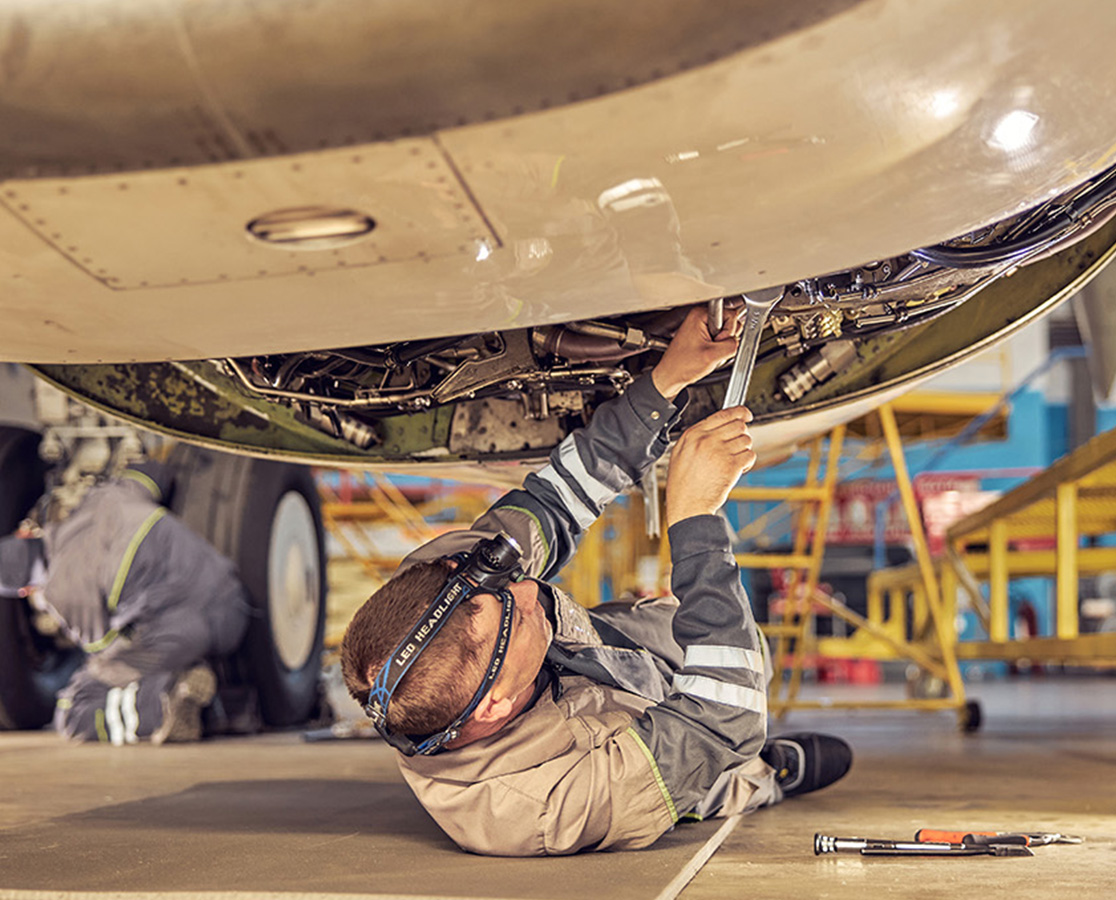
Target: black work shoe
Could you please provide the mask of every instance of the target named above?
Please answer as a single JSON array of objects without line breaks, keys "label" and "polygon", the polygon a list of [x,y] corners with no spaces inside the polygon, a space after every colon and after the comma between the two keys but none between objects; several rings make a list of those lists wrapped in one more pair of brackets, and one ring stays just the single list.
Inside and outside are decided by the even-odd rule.
[{"label": "black work shoe", "polygon": [[843,777],[851,767],[852,753],[850,746],[844,741],[834,736],[816,733],[797,733],[780,735],[767,741],[759,756],[775,769],[775,777],[785,797],[794,796],[823,788]]},{"label": "black work shoe", "polygon": [[163,718],[160,726],[151,736],[152,743],[158,745],[171,742],[184,742],[201,740],[202,734],[201,710],[213,700],[217,686],[216,676],[212,669],[203,663],[189,670],[179,678],[169,692],[161,697]]}]

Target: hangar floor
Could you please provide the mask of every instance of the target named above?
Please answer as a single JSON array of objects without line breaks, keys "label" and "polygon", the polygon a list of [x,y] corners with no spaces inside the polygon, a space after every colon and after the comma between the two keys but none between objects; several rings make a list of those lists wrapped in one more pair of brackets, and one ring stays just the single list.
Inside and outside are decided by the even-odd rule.
[{"label": "hangar floor", "polygon": [[[166,747],[66,746],[50,733],[0,734],[0,898],[151,897],[257,897],[528,898],[542,900],[594,897],[703,899],[813,897],[996,898],[1111,898],[1116,870],[1116,678],[1049,677],[975,686],[985,709],[985,727],[975,735],[960,734],[950,715],[909,713],[795,714],[781,730],[816,728],[842,734],[853,744],[857,758],[850,776],[830,789],[730,823],[711,822],[679,829],[650,851],[537,860],[486,859],[462,854],[441,834],[402,785],[387,747],[370,739],[305,743],[298,732]],[[814,857],[813,833],[906,838],[923,826],[1061,831],[1086,837],[1084,845],[1041,847],[1031,859],[866,859],[853,855]]]}]

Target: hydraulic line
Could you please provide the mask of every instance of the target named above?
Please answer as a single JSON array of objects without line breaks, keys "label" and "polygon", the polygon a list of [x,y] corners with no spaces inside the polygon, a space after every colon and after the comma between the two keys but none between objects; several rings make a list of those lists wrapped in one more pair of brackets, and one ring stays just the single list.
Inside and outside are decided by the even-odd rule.
[{"label": "hydraulic line", "polygon": [[975,247],[956,247],[943,244],[912,250],[910,255],[918,259],[938,265],[955,268],[972,268],[1015,261],[1059,241],[1082,227],[1092,227],[1092,218],[1108,204],[1116,200],[1116,178],[1110,173],[1091,190],[1085,193],[1038,232],[998,244]]}]

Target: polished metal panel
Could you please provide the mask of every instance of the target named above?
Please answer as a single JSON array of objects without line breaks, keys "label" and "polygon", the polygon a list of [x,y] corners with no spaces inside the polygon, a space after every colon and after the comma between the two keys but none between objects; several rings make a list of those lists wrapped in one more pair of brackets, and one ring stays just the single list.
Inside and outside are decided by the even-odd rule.
[{"label": "polished metal panel", "polygon": [[[52,178],[11,181],[2,189],[10,210],[74,266],[116,291],[150,288],[186,288],[208,282],[251,281],[335,270],[476,254],[478,245],[496,240],[436,145],[426,138],[373,145],[358,153],[343,149],[293,155],[281,160],[252,160],[239,164],[63,179]],[[249,238],[254,223],[259,235],[272,233],[259,223],[274,218],[302,236],[300,243],[288,235],[272,242]],[[315,223],[311,207],[328,204]],[[327,212],[356,206],[340,219]],[[290,222],[301,208],[301,230]],[[266,284],[254,289],[265,294]]]},{"label": "polished metal panel", "polygon": [[[952,238],[1034,205],[1104,169],[1116,159],[1115,14],[1109,0],[883,0],[868,2],[648,3],[636,15],[629,4],[471,2],[452,5],[425,0],[404,3],[98,0],[46,3],[10,0],[0,6],[0,160],[7,160],[8,181],[0,185],[0,358],[40,361],[189,359],[371,343],[554,322],[701,301],[846,268]],[[221,279],[205,257],[240,253],[247,220],[291,203],[342,205],[378,218],[340,143],[357,155],[387,153],[406,132],[427,145],[438,173],[452,172],[472,216],[463,250],[354,267],[307,262],[264,279]],[[210,185],[222,184],[250,159],[276,198],[245,213],[217,191],[182,218],[169,191],[141,212],[120,189],[58,230],[22,196],[47,178],[58,193],[121,168],[121,181],[182,177]],[[64,239],[70,228],[94,242],[104,230],[125,290],[118,290]],[[332,190],[302,190],[288,169],[294,150],[305,155]],[[175,287],[161,275],[182,267]],[[428,194],[414,193],[421,214]]]},{"label": "polished metal panel", "polygon": [[762,44],[852,9],[864,0],[797,0],[792,4],[762,0],[642,0],[635,9],[627,0],[451,0],[314,0],[3,0],[0,13],[0,177],[91,173],[239,160],[410,137],[555,108],[655,81]]}]

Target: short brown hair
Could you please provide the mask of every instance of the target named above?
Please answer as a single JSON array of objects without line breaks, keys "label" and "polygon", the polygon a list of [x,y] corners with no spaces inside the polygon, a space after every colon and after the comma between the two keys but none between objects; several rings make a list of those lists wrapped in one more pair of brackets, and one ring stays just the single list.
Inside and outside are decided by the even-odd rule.
[{"label": "short brown hair", "polygon": [[[394,692],[388,711],[388,725],[394,733],[417,735],[431,734],[447,726],[464,710],[484,675],[483,644],[469,628],[471,619],[482,608],[474,598],[460,603],[412,666]],[[453,570],[445,559],[415,564],[390,579],[366,601],[350,621],[342,641],[341,654],[342,675],[351,696],[363,705],[367,700],[371,686],[383,665],[445,584]]]}]

